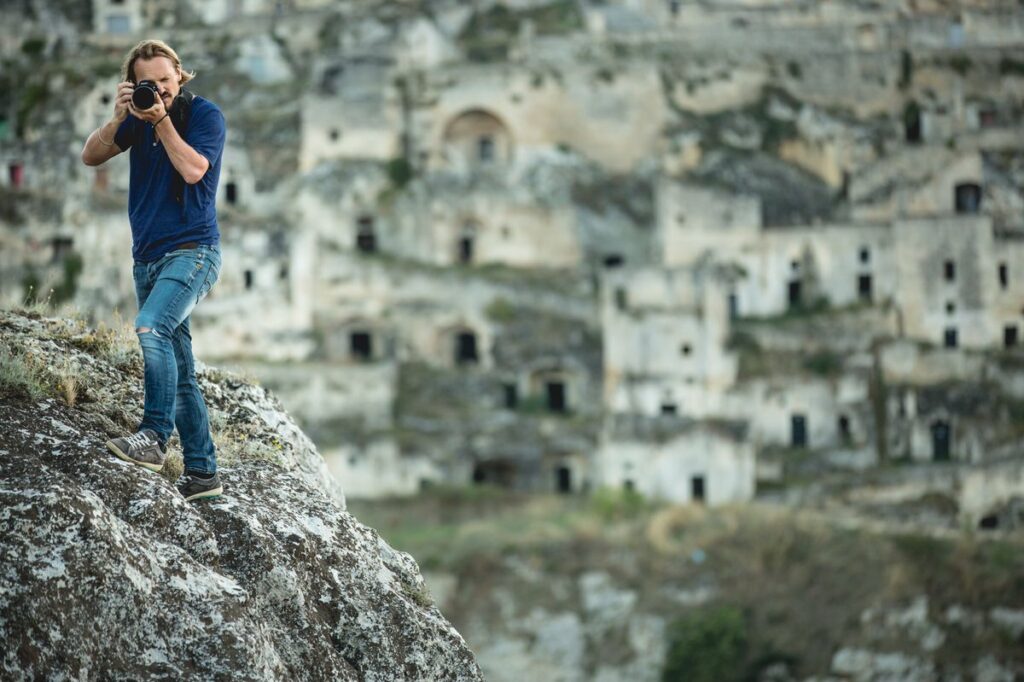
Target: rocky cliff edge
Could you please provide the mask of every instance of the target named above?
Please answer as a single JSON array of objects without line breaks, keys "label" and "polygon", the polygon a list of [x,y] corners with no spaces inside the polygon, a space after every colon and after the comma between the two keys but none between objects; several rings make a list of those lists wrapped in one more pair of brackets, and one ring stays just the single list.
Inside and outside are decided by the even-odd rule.
[{"label": "rocky cliff edge", "polygon": [[195,679],[482,680],[471,650],[432,602],[415,561],[407,554],[395,550],[346,511],[343,494],[312,444],[269,392],[243,378],[201,366],[197,374],[208,408],[226,494],[215,500],[187,504],[172,485],[182,466],[176,437],[170,441],[172,456],[161,475],[117,459],[103,447],[107,438],[132,432],[142,416],[142,363],[131,328],[91,329],[80,321],[46,318],[30,311],[0,311],[0,642],[0,679]]}]

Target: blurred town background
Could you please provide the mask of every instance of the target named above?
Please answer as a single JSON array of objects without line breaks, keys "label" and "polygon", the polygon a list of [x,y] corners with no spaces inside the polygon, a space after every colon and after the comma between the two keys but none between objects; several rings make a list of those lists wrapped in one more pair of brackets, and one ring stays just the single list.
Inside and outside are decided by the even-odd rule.
[{"label": "blurred town background", "polygon": [[187,87],[221,106],[229,129],[217,202],[224,258],[220,281],[191,317],[196,359],[245,374],[271,389],[317,444],[357,517],[420,562],[435,598],[494,680],[1012,680],[1024,677],[1024,6],[1018,0],[5,0],[0,8],[0,303],[73,311],[96,325],[131,325],[136,311],[127,209],[128,155],[91,169],[78,156],[88,134],[110,118],[121,61],[135,41],[154,36],[169,42],[198,77]]}]

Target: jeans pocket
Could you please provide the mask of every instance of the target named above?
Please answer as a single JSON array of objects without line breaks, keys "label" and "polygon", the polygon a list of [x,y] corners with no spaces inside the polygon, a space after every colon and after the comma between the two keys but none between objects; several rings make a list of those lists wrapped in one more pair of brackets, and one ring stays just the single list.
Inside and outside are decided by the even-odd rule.
[{"label": "jeans pocket", "polygon": [[207,262],[208,271],[202,284],[199,290],[196,302],[197,303],[207,296],[213,286],[219,278],[219,269],[215,263],[212,260]]}]

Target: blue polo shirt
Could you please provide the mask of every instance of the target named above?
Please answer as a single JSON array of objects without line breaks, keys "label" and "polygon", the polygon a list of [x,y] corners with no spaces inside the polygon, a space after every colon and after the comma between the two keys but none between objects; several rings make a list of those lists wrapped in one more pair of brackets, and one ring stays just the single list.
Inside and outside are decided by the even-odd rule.
[{"label": "blue polo shirt", "polygon": [[153,125],[129,114],[118,129],[113,140],[122,151],[130,148],[129,216],[133,241],[133,259],[142,262],[153,262],[180,244],[193,241],[202,244],[218,244],[220,239],[215,202],[226,132],[224,116],[218,107],[208,100],[195,95],[188,125],[183,137],[186,143],[209,161],[209,169],[196,184],[184,183],[183,201],[179,203],[175,200],[172,187],[173,167],[162,142],[155,140]]}]

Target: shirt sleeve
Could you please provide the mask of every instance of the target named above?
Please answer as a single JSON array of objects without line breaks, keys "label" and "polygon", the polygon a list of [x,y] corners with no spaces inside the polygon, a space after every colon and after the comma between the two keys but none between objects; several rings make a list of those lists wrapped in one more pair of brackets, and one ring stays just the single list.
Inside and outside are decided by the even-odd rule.
[{"label": "shirt sleeve", "polygon": [[121,151],[125,151],[135,143],[137,135],[137,126],[134,124],[137,119],[130,114],[119,126],[114,136],[113,142],[119,147]]},{"label": "shirt sleeve", "polygon": [[218,107],[210,107],[195,114],[189,126],[185,141],[197,152],[207,159],[211,168],[216,165],[222,153],[226,136],[226,128],[224,116]]}]

